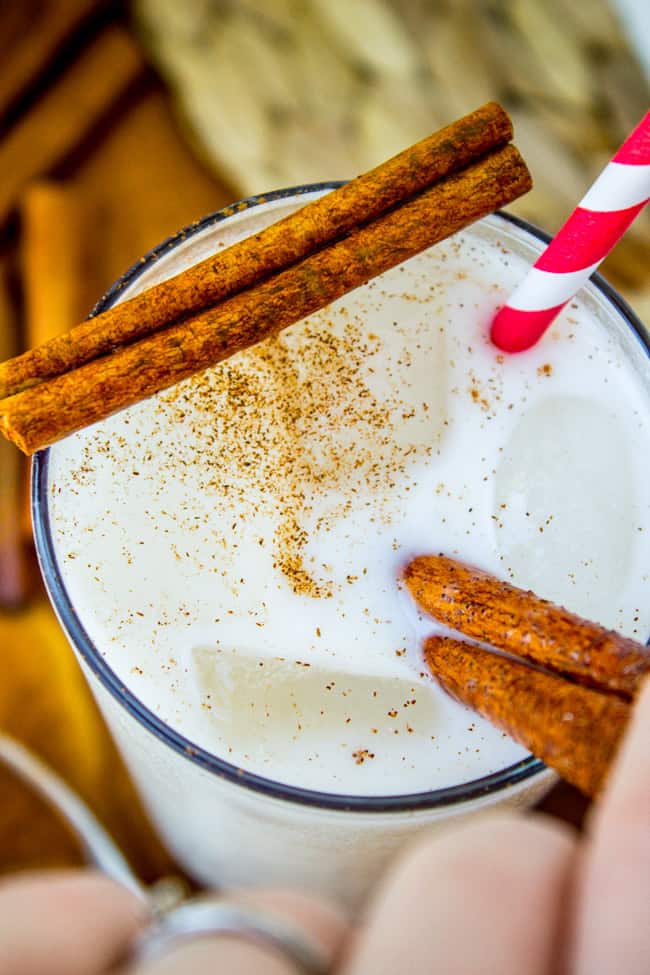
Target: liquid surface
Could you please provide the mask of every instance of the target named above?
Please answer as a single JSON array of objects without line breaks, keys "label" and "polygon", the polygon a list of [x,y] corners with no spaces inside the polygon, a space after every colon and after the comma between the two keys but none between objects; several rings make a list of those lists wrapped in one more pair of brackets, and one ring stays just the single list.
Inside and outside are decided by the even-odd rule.
[{"label": "liquid surface", "polygon": [[[525,355],[503,358],[485,339],[490,316],[523,274],[527,263],[507,246],[490,241],[497,219],[458,235],[260,346],[57,445],[50,453],[50,512],[57,557],[70,597],[87,632],[119,677],[149,709],[193,741],[234,764],[285,783],[331,792],[365,795],[407,794],[467,782],[524,758],[524,749],[446,697],[424,671],[419,644],[437,625],[420,617],[398,583],[401,568],[415,553],[440,552],[463,559],[641,640],[650,632],[650,503],[644,483],[650,451],[650,399],[637,371],[649,371],[637,341],[601,324],[597,308],[574,302],[539,346]],[[153,270],[160,276],[177,272],[180,264],[167,261]],[[234,236],[253,230],[245,221],[227,232]]]}]

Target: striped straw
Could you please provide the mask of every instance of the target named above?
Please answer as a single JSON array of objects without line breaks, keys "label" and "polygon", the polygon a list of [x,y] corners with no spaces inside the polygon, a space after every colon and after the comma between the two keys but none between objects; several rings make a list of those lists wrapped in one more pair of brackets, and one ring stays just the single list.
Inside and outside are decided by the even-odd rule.
[{"label": "striped straw", "polygon": [[650,110],[621,147],[515,291],[508,302],[496,315],[492,324],[491,337],[496,346],[507,352],[518,352],[528,349],[537,342],[561,310],[584,284],[611,250],[650,198]]}]

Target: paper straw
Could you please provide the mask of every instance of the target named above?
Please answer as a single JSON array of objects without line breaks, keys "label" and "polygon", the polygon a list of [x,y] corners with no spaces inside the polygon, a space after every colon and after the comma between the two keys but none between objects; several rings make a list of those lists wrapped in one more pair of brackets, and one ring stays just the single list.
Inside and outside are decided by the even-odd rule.
[{"label": "paper straw", "polygon": [[505,352],[525,351],[537,342],[562,309],[585,283],[614,246],[650,198],[650,110],[620,148],[555,237],[514,292],[507,303],[496,315],[492,324],[491,337],[495,345]]}]

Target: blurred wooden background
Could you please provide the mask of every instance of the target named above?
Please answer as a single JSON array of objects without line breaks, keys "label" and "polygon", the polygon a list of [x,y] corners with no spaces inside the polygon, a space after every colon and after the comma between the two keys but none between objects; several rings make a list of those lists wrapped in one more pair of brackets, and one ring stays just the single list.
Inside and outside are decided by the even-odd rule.
[{"label": "blurred wooden background", "polygon": [[[110,283],[146,250],[194,218],[229,203],[236,192],[199,163],[180,134],[162,83],[148,66],[126,15],[117,5],[84,0],[3,3],[0,33],[0,216],[2,231],[0,258],[0,352],[5,356],[83,318]],[[154,878],[169,868],[168,860],[151,834],[75,662],[42,591],[35,564],[26,508],[27,467],[14,451],[0,443],[0,602],[0,643],[4,676],[0,686],[0,727],[27,743],[56,768],[88,800],[144,877]],[[0,769],[0,870],[76,862],[80,852],[61,824],[8,774]]]},{"label": "blurred wooden background", "polygon": [[[650,93],[646,79],[607,0],[224,0],[134,0],[141,36],[153,60],[174,89],[179,113],[197,149],[220,177],[224,175],[245,195],[311,181],[346,178],[363,171],[489,99],[500,101],[513,117],[516,141],[531,169],[535,189],[511,209],[551,232],[557,229],[628,132],[647,111]],[[650,256],[650,216],[645,216],[608,261],[607,273],[632,293],[645,292]]]},{"label": "blurred wooden background", "polygon": [[[314,180],[352,176],[487,99],[497,98],[513,113],[518,142],[533,172],[537,188],[515,209],[550,231],[558,227],[604,161],[648,106],[647,84],[605,0],[582,4],[564,0],[219,0],[138,0],[134,7],[90,0],[0,2],[0,352],[3,358],[82,319],[108,285],[146,250],[183,225],[246,194]],[[145,878],[153,879],[171,866],[154,839],[41,588],[34,560],[26,501],[27,470],[19,455],[2,441],[0,448],[0,642],[4,665],[0,693],[0,728],[17,736],[49,761],[91,804]],[[61,824],[7,773],[0,771],[0,870],[78,862],[80,852]],[[650,314],[650,230],[647,220],[638,224],[609,260],[606,273],[636,305]],[[566,818],[580,819],[585,804],[564,787],[551,796],[546,808]]]}]

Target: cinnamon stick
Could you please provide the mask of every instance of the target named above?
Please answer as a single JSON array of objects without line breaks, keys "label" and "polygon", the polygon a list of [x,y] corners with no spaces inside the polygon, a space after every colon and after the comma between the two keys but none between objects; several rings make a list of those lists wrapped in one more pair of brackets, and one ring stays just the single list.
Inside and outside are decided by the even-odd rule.
[{"label": "cinnamon stick", "polygon": [[23,187],[33,179],[48,173],[70,155],[105,116],[109,109],[144,72],[145,64],[135,44],[125,30],[115,25],[110,25],[88,46],[26,116],[11,129],[0,146],[0,224],[17,201]]},{"label": "cinnamon stick", "polygon": [[422,609],[447,626],[477,640],[567,675],[584,684],[632,696],[637,692],[642,676],[650,671],[650,648],[633,640],[581,618],[554,604],[499,580],[484,571],[458,563],[444,556],[423,556],[415,559],[407,566],[404,576],[407,587]]},{"label": "cinnamon stick", "polygon": [[[84,314],[83,299],[87,245],[81,202],[72,185],[39,180],[27,187],[20,201],[21,230],[20,247],[20,260],[24,313],[24,334],[27,347],[39,346],[67,331]],[[23,535],[26,541],[32,542],[30,474],[28,461],[26,463],[23,493],[21,523]]]},{"label": "cinnamon stick", "polygon": [[631,709],[630,704],[617,696],[574,684],[561,677],[533,669],[525,664],[458,640],[432,636],[425,642],[425,658],[432,673],[446,691],[461,703],[472,708],[512,737],[587,795],[594,796],[600,792],[625,730]]},{"label": "cinnamon stick", "polygon": [[32,453],[70,433],[146,397],[271,336],[429,246],[526,192],[531,185],[529,173],[515,146],[506,146],[446,179],[406,203],[292,267],[202,313],[65,374],[0,401],[0,430],[26,453]]},{"label": "cinnamon stick", "polygon": [[410,199],[414,195],[510,141],[512,137],[511,121],[498,104],[490,103],[437,132],[336,191],[322,197],[266,229],[110,310],[74,328],[67,334],[0,366],[0,398],[7,397],[35,384],[64,373],[113,350],[146,337],[161,328],[226,299],[272,276]]},{"label": "cinnamon stick", "polygon": [[30,348],[42,345],[68,331],[83,315],[82,299],[85,247],[80,200],[70,185],[39,180],[26,188],[21,201],[21,265],[24,300],[26,346]]}]

